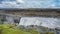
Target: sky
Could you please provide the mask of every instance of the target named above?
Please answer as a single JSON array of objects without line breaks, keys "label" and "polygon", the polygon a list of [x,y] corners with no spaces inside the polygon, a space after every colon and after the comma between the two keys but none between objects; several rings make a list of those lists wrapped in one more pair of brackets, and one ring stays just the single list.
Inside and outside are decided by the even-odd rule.
[{"label": "sky", "polygon": [[60,8],[60,0],[0,0],[0,8]]}]

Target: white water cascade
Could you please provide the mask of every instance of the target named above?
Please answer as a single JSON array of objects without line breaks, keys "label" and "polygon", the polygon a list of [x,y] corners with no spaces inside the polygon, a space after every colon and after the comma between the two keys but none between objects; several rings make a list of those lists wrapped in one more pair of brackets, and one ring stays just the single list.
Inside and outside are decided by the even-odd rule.
[{"label": "white water cascade", "polygon": [[7,24],[13,24],[14,22],[14,21],[13,17],[9,17],[11,16],[5,18],[8,20],[3,23]]},{"label": "white water cascade", "polygon": [[57,24],[60,24],[60,20],[57,18],[50,18],[38,17],[22,17],[20,20],[20,21],[19,25],[23,25],[26,26],[34,24],[32,25],[38,25],[39,27],[39,25],[51,28],[59,27],[60,25]]}]

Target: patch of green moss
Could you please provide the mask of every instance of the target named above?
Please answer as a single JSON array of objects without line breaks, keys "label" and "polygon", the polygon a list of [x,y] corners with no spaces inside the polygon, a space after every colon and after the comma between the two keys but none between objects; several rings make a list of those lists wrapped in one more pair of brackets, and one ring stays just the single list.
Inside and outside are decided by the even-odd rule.
[{"label": "patch of green moss", "polygon": [[10,29],[4,29],[2,32],[2,34],[31,34],[31,33],[23,31],[21,31],[18,29],[8,28]]}]

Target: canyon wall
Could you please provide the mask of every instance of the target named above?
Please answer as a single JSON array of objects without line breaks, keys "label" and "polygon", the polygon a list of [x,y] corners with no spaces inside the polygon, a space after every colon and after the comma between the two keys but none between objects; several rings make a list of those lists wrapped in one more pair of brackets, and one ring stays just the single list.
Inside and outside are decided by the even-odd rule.
[{"label": "canyon wall", "polygon": [[60,9],[12,9],[8,10],[10,9],[6,10],[7,9],[3,10],[0,10],[0,13],[13,16],[13,15],[23,17],[60,17]]}]

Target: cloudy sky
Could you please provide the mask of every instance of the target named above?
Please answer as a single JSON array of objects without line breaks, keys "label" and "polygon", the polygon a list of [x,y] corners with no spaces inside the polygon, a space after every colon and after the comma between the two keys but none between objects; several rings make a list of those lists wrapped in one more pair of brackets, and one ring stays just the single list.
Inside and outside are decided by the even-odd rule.
[{"label": "cloudy sky", "polygon": [[0,0],[0,8],[60,8],[60,0]]}]

